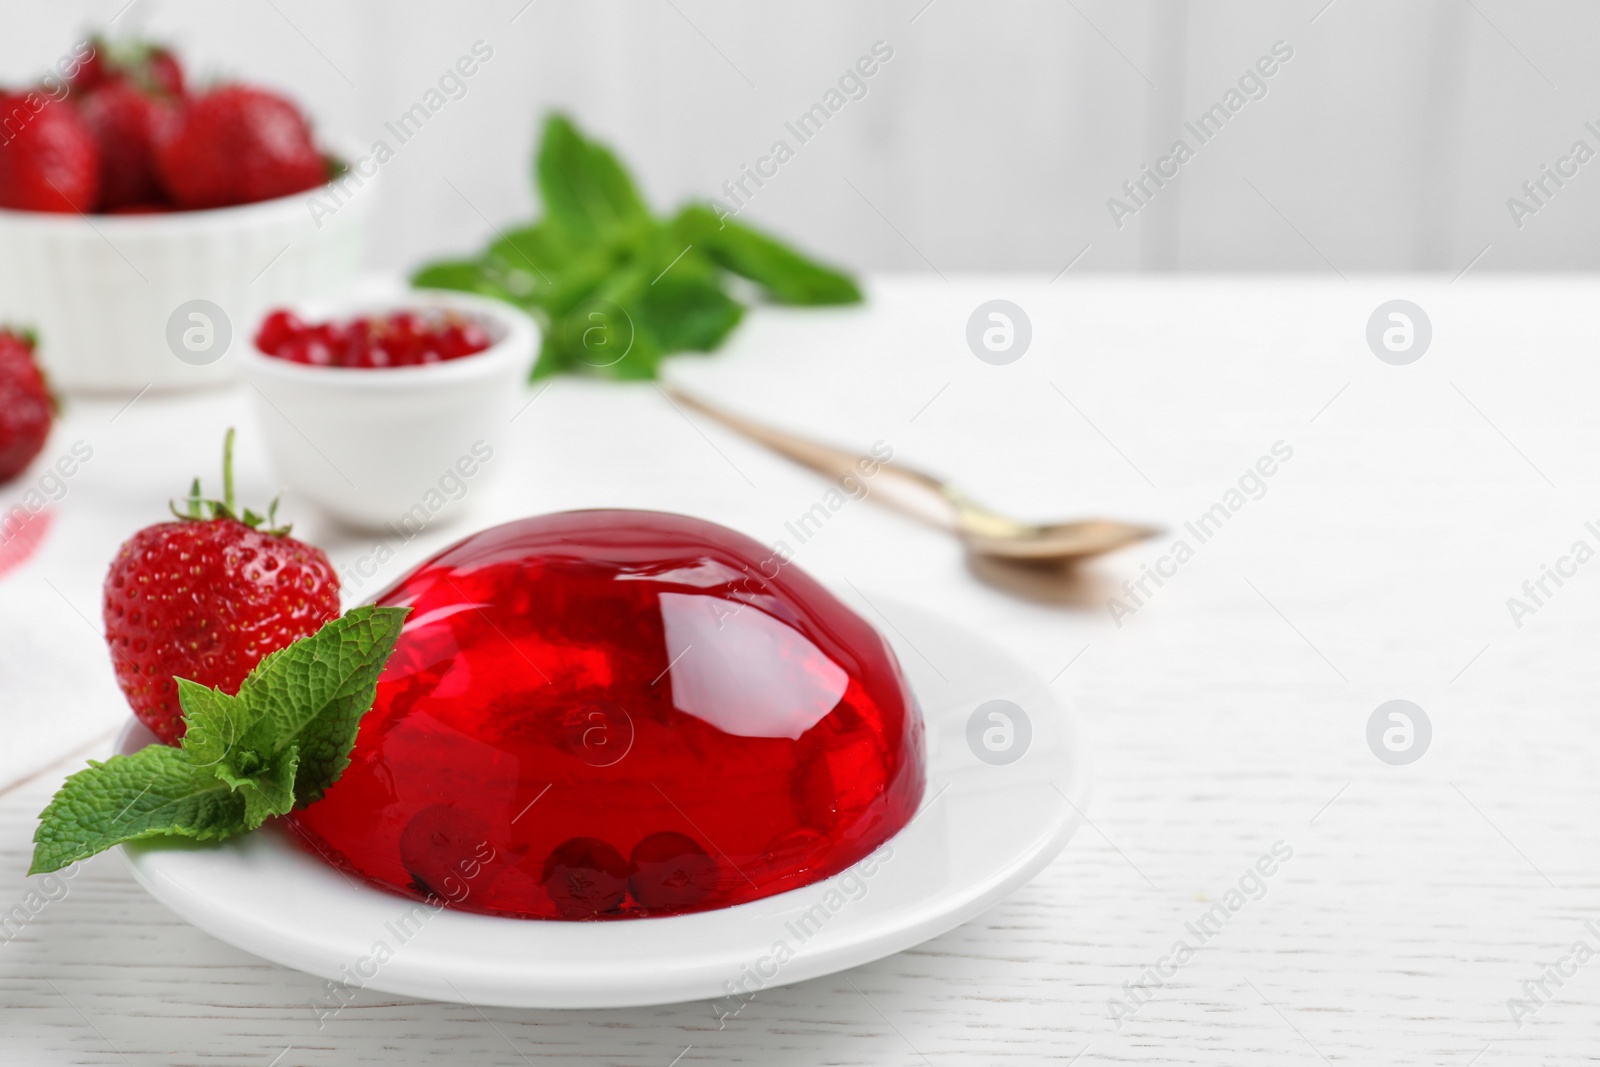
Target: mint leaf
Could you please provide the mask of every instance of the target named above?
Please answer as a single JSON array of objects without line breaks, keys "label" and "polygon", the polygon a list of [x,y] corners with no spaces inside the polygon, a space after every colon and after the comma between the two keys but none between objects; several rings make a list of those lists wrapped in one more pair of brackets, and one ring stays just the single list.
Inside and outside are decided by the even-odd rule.
[{"label": "mint leaf", "polygon": [[245,799],[246,818],[250,828],[256,827],[272,816],[287,814],[296,807],[295,784],[299,763],[299,748],[291,746],[260,771],[248,777],[236,775],[227,764],[217,764],[214,769],[215,775]]},{"label": "mint leaf", "polygon": [[633,343],[627,355],[616,363],[600,367],[586,364],[583,369],[591,373],[621,381],[651,380],[658,376],[660,361],[665,353],[661,344],[647,328],[636,322]]},{"label": "mint leaf", "polygon": [[[323,626],[318,632],[264,658],[243,682],[233,699],[214,691],[189,706],[200,686],[179,689],[185,710],[203,729],[203,744],[194,750],[196,760],[213,766],[220,778],[253,795],[252,809],[278,815],[320,798],[347,765],[358,721],[374,700],[376,681],[398,637],[407,609],[369,606],[355,609]],[[219,757],[214,738],[231,730],[231,740]]]},{"label": "mint leaf", "polygon": [[545,204],[548,220],[577,238],[591,240],[624,228],[647,229],[653,222],[629,175],[606,147],[585,139],[567,117],[554,114],[547,120],[535,167],[538,187]]},{"label": "mint leaf", "polygon": [[673,223],[673,230],[687,243],[694,243],[722,266],[761,285],[773,299],[781,303],[800,305],[829,305],[861,302],[861,292],[852,279],[843,273],[806,258],[775,239],[727,218],[720,219],[705,207],[692,205],[683,209]]},{"label": "mint leaf", "polygon": [[537,287],[530,299],[554,318],[564,315],[599,298],[624,301],[630,300],[630,293],[642,289],[649,279],[644,273],[647,264],[627,258],[619,258],[619,254],[609,246],[595,245],[575,251],[546,285]]},{"label": "mint leaf", "polygon": [[687,351],[707,352],[715,350],[741,320],[744,312],[743,306],[725,294],[714,279],[673,276],[682,267],[681,263],[648,289],[639,302],[636,315],[638,322],[656,338],[664,351]]},{"label": "mint leaf", "polygon": [[372,705],[378,678],[397,641],[408,608],[357,607],[313,634],[263,658],[233,696],[178,678],[179,694],[187,725],[181,749],[154,745],[127,756],[118,755],[71,776],[41,815],[31,873],[51,871],[125,841],[166,835],[213,841],[249,831],[269,818],[318,801],[347,768],[361,718]]},{"label": "mint leaf", "polygon": [[556,308],[550,333],[551,342],[541,354],[551,358],[556,369],[569,369],[612,379],[654,379],[663,350],[639,314],[638,303],[650,287],[652,263],[648,260],[640,260],[605,274],[573,306]]},{"label": "mint leaf", "polygon": [[[861,292],[849,276],[806,257],[772,237],[691,204],[669,222],[654,218],[625,169],[608,148],[585,137],[568,118],[555,114],[547,118],[535,164],[536,185],[545,208],[542,220],[503,230],[476,260],[445,260],[424,267],[412,276],[414,285],[464,290],[494,296],[534,314],[545,328],[534,379],[567,372],[619,379],[655,378],[662,357],[675,351],[715,351],[742,319],[744,306],[726,291],[730,272],[755,281],[773,301],[799,306],[860,302]],[[633,328],[634,346],[626,358],[612,362],[610,350],[597,350],[592,309],[601,300],[622,308]]]},{"label": "mint leaf", "polygon": [[472,261],[441,261],[424,267],[414,274],[411,281],[413,286],[420,288],[443,289],[476,293],[502,298],[506,295],[504,290],[479,263]]},{"label": "mint leaf", "polygon": [[[366,607],[354,609],[321,629],[318,633],[273,655],[284,659],[276,676],[248,677],[240,690],[241,697],[262,704],[282,732],[300,726],[293,742],[298,748],[298,771],[293,778],[296,806],[302,807],[320,798],[347,768],[361,718],[374,702],[376,683],[400,634],[408,608]],[[291,740],[280,731],[277,739],[281,750],[288,747]],[[247,734],[247,743],[256,735]]]},{"label": "mint leaf", "polygon": [[557,320],[546,334],[534,378],[564,371],[576,371],[619,380],[646,380],[655,378],[663,348],[636,315],[626,313],[620,321],[612,314],[595,310],[599,305],[585,304]]},{"label": "mint leaf", "polygon": [[133,754],[114,756],[104,762],[90,761],[89,767],[70,776],[43,812],[34,837],[35,849],[29,875],[54,871],[122,842],[160,836],[179,836],[202,840],[224,839],[252,828],[246,816],[246,801],[206,768],[194,765],[185,751],[153,744]]},{"label": "mint leaf", "polygon": [[538,278],[539,283],[554,284],[554,279],[583,249],[582,244],[575,244],[567,234],[547,222],[515,229],[503,234],[489,246],[488,255],[507,269],[530,272]]},{"label": "mint leaf", "polygon": [[177,678],[180,703],[185,713],[186,731],[180,745],[196,766],[212,766],[221,762],[237,743],[247,722],[245,709],[237,706],[237,698],[186,679]]},{"label": "mint leaf", "polygon": [[365,696],[369,704],[376,679],[398,635],[408,608],[359,607],[324,625],[318,632],[266,656],[241,684],[235,703],[246,708],[248,718],[236,748],[266,756],[294,744],[314,721],[325,714],[351,715],[351,706]]}]

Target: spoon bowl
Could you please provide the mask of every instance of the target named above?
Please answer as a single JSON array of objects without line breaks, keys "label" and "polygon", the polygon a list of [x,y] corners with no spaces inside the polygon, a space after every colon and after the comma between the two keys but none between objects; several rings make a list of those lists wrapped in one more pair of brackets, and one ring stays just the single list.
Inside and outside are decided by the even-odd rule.
[{"label": "spoon bowl", "polygon": [[962,539],[969,553],[1002,559],[1041,562],[1060,562],[1073,561],[1107,553],[1159,535],[1161,529],[1107,519],[1089,519],[1052,524],[1020,527],[1016,533],[998,536],[973,533],[964,534]]}]

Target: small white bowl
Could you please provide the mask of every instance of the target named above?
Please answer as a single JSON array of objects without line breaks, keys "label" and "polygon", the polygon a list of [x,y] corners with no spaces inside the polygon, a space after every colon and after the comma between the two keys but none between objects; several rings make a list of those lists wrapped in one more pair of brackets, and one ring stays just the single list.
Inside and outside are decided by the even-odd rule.
[{"label": "small white bowl", "polygon": [[[0,320],[37,330],[40,360],[55,386],[78,392],[134,393],[149,387],[166,390],[215,385],[237,377],[237,353],[249,343],[245,334],[268,308],[346,292],[355,279],[372,191],[340,183],[261,203],[211,210],[141,215],[82,215],[0,210]],[[181,358],[169,341],[169,325],[177,321],[182,331],[199,322],[178,309],[193,301],[207,301],[221,309],[231,328],[231,348],[219,349],[220,323],[210,322],[211,346],[189,347]]]},{"label": "small white bowl", "polygon": [[520,407],[536,349],[539,327],[524,313],[499,301],[462,293],[420,290],[389,298],[293,308],[307,322],[341,321],[405,310],[447,310],[470,316],[483,325],[493,340],[491,347],[474,355],[423,366],[364,369],[310,366],[264,355],[252,342],[258,325],[252,321],[240,355],[273,462],[288,491],[306,496],[345,523],[407,537],[456,513],[506,462],[500,451],[511,420]]}]

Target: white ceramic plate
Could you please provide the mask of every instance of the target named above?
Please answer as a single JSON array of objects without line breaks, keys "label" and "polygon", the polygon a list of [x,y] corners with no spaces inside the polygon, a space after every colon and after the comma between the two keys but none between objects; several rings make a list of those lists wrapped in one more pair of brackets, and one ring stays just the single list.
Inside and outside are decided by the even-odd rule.
[{"label": "white ceramic plate", "polygon": [[[599,1008],[710,1000],[718,1013],[734,1013],[744,1001],[734,994],[806,980],[874,961],[937,936],[974,917],[1035,875],[1057,855],[1079,824],[1088,789],[1081,728],[1074,713],[1026,668],[965,630],[914,608],[875,598],[887,610],[888,632],[928,721],[929,784],[920,813],[878,853],[881,861],[804,888],[727,909],[675,917],[577,923],[515,919],[436,909],[361,883],[307,854],[278,829],[266,829],[220,845],[135,844],[121,849],[135,877],[151,894],[198,927],[252,954],[351,986],[428,999],[508,1007]],[[990,700],[1008,700],[1024,711],[1031,734],[1023,756],[1005,765],[980,760],[968,742],[970,718]],[[151,737],[140,726],[119,739],[119,752],[142,747]],[[997,747],[1005,743],[1004,724],[984,714],[982,726]],[[1012,752],[1022,748],[1025,729],[1013,722]],[[338,992],[329,992],[329,1011],[340,1005]]]}]

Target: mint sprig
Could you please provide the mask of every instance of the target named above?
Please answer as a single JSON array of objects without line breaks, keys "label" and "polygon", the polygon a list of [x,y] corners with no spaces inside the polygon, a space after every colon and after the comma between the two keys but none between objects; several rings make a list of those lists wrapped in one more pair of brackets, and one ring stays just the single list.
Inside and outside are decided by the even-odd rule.
[{"label": "mint sprig", "polygon": [[347,768],[361,718],[373,704],[377,680],[397,641],[408,608],[368,607],[355,608],[314,633],[262,659],[233,696],[180,678],[177,685],[187,727],[179,749],[155,744],[128,755],[116,755],[70,776],[40,816],[30,875],[53,871],[127,841],[165,836],[218,841],[253,830],[266,820],[318,801]]},{"label": "mint sprig", "polygon": [[547,119],[534,168],[537,191],[546,208],[542,219],[504,232],[476,258],[439,261],[423,267],[411,278],[415,286],[474,292],[507,301],[535,314],[545,326],[535,377],[575,371],[622,379],[655,378],[662,356],[679,351],[713,352],[739,323],[746,308],[725,290],[730,273],[752,281],[773,302],[796,305],[859,303],[861,291],[849,276],[812,260],[779,241],[694,203],[670,219],[655,218],[623,165],[607,147],[586,138],[568,118],[554,114]]}]

